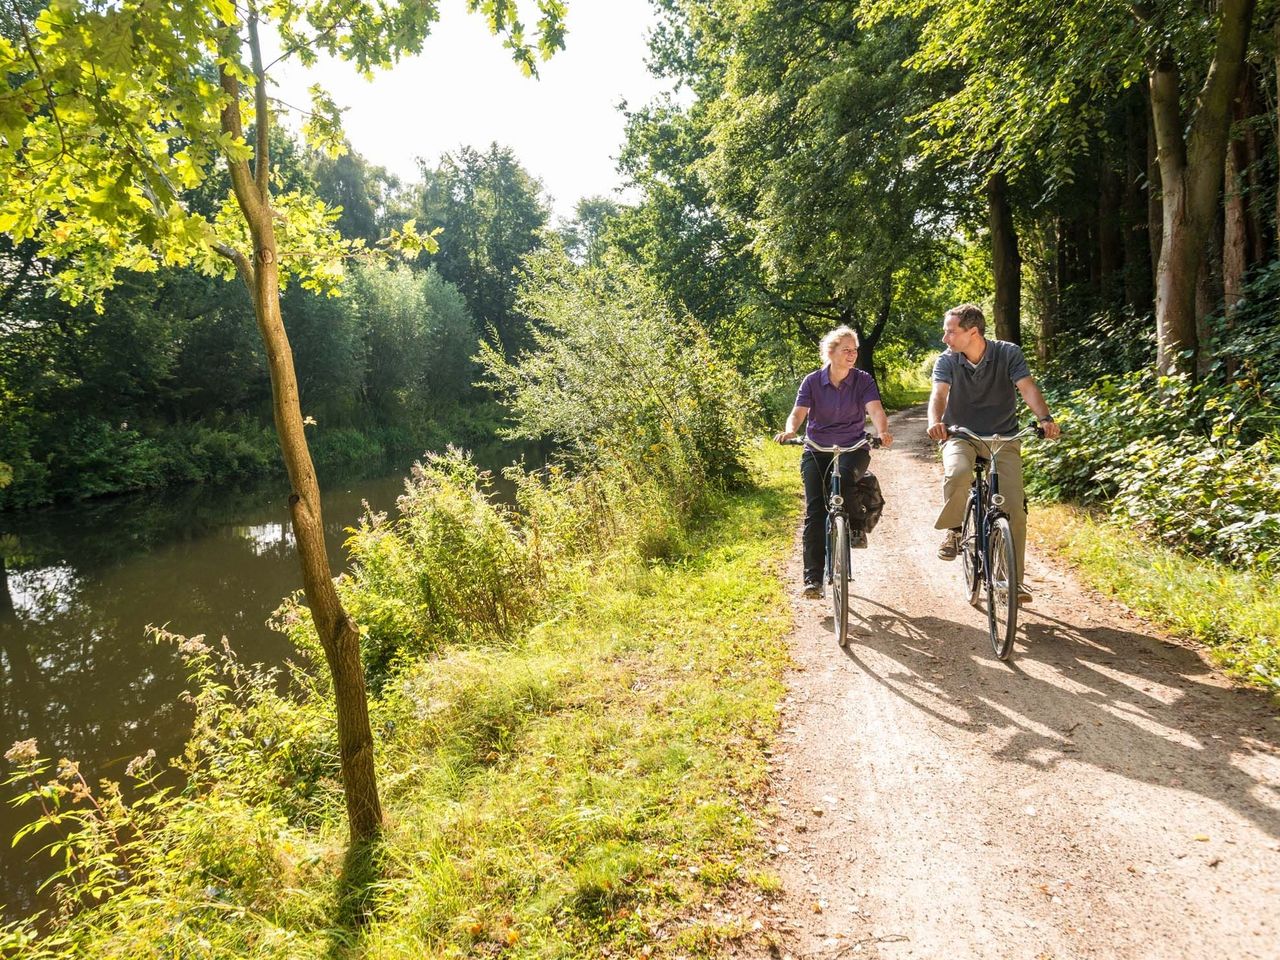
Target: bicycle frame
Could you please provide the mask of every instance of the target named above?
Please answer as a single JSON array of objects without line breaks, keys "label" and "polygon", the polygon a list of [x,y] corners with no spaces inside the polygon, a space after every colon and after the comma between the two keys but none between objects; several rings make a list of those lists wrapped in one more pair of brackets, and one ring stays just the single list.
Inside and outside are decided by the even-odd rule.
[{"label": "bicycle frame", "polygon": [[830,474],[827,484],[827,516],[825,528],[825,567],[826,581],[829,585],[833,579],[833,550],[831,541],[832,535],[833,517],[836,512],[844,513],[844,498],[841,488],[840,460],[842,456],[853,453],[864,448],[874,448],[879,446],[877,437],[866,436],[855,445],[847,447],[818,445],[806,436],[803,441],[804,448],[833,455],[829,470]]},{"label": "bicycle frame", "polygon": [[[1017,568],[1016,546],[1009,539],[1009,516],[999,490],[998,455],[1008,445],[1033,434],[1044,435],[1037,424],[1011,436],[981,436],[966,428],[953,426],[948,429],[948,436],[969,441],[976,449],[973,477],[965,507],[965,527],[969,526],[969,518],[973,517],[971,541],[964,540],[960,545],[965,567],[966,588],[970,603],[975,603],[982,586],[986,590],[989,633],[997,658],[1004,660],[1011,654],[1017,621],[1017,598],[1021,573]],[[1000,540],[1003,557],[1003,578],[996,582],[996,564],[993,560],[992,530],[1003,528]]]}]

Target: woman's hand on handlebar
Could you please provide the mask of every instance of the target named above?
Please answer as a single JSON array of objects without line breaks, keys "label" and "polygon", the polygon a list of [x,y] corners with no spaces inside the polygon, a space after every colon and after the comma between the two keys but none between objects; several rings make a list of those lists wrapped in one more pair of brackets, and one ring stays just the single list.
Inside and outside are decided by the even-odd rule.
[{"label": "woman's hand on handlebar", "polygon": [[774,441],[780,444],[784,444],[791,440],[795,439],[797,435],[794,431],[787,431],[785,430],[774,435]]},{"label": "woman's hand on handlebar", "polygon": [[888,448],[892,446],[894,441],[893,434],[887,430],[882,430],[879,437],[881,447]]}]

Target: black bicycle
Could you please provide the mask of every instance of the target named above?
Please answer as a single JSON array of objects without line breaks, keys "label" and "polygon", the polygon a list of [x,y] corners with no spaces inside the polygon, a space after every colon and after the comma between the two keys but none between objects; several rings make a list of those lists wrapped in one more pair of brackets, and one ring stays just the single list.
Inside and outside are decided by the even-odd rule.
[{"label": "black bicycle", "polygon": [[818,452],[833,454],[827,484],[827,518],[825,534],[826,552],[825,581],[831,587],[834,628],[840,648],[848,647],[849,584],[851,579],[852,559],[849,519],[842,490],[839,464],[841,456],[853,453],[865,447],[875,449],[881,446],[880,438],[868,436],[851,446],[822,446],[807,438],[788,441]]},{"label": "black bicycle", "polygon": [[1001,660],[1007,660],[1012,653],[1017,625],[1019,582],[1015,546],[1004,498],[999,491],[999,479],[996,467],[1000,451],[1010,443],[1035,435],[1043,437],[1043,428],[1033,425],[1012,436],[981,436],[963,427],[949,426],[948,435],[974,443],[978,450],[960,538],[960,553],[968,602],[976,607],[981,593],[985,590],[989,633],[994,653]]}]

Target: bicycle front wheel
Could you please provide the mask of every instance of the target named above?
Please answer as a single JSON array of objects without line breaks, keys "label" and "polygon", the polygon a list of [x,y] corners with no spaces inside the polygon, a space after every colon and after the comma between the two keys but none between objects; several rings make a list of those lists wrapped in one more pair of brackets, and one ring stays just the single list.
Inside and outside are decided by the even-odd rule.
[{"label": "bicycle front wheel", "polygon": [[976,500],[971,498],[967,506],[960,538],[960,548],[966,597],[969,604],[977,608],[983,583],[980,546],[977,533],[978,507]]},{"label": "bicycle front wheel", "polygon": [[833,616],[833,628],[841,648],[847,647],[848,641],[849,572],[850,554],[848,523],[846,516],[838,514],[833,518],[831,544],[832,554],[831,560]]},{"label": "bicycle front wheel", "polygon": [[991,525],[988,541],[989,574],[986,578],[989,632],[993,650],[998,659],[1006,660],[1011,656],[1017,624],[1018,606],[1018,588],[1015,547],[1008,518],[998,517]]}]

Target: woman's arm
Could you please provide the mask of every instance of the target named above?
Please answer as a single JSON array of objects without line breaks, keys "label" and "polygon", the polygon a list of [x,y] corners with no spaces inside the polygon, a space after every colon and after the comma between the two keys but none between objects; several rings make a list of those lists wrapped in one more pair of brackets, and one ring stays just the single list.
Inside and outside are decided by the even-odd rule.
[{"label": "woman's arm", "polygon": [[880,437],[883,447],[890,447],[893,443],[893,436],[889,428],[887,416],[881,401],[877,400],[867,403],[866,410]]},{"label": "woman's arm", "polygon": [[796,405],[793,409],[787,419],[784,430],[774,436],[775,442],[782,443],[794,438],[809,412],[809,408]]}]

